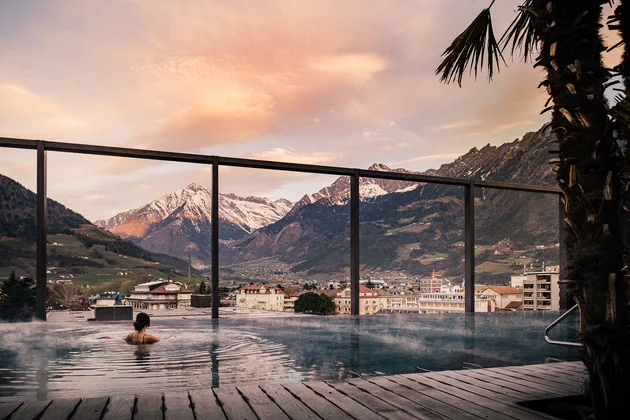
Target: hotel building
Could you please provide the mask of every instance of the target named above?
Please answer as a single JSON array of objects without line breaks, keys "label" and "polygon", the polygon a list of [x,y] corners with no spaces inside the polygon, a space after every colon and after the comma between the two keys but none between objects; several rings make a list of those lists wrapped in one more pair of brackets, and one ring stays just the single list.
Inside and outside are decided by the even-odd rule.
[{"label": "hotel building", "polygon": [[236,307],[239,307],[253,309],[263,309],[273,311],[283,311],[285,304],[285,296],[284,291],[278,288],[264,284],[251,284],[239,289],[239,290],[236,296]]},{"label": "hotel building", "polygon": [[155,281],[137,285],[131,293],[127,300],[132,307],[136,310],[153,309],[176,309],[190,307],[191,298],[193,291],[186,288],[185,285],[179,282],[165,281]]}]

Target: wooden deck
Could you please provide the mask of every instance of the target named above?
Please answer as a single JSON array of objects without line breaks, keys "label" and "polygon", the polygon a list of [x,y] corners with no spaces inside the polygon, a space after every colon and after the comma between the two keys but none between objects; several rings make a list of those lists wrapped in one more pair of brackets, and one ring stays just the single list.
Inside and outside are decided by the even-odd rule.
[{"label": "wooden deck", "polygon": [[576,395],[581,394],[586,375],[585,367],[578,362],[439,372],[373,377],[343,381],[293,383],[231,386],[212,389],[92,398],[61,399],[50,401],[0,403],[0,420],[21,419],[35,420],[62,419],[81,420],[85,419],[196,420],[225,419],[271,420],[282,419],[334,420],[355,419],[361,420],[392,419],[489,419],[508,420],[551,419],[555,418],[516,405],[520,401]]}]

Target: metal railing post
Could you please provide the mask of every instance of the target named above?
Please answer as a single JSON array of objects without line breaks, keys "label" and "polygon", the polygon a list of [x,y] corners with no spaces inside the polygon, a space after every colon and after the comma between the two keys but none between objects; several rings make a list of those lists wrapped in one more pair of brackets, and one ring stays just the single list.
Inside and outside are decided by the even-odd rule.
[{"label": "metal railing post", "polygon": [[475,302],[475,290],[474,286],[475,282],[475,241],[474,210],[475,180],[470,180],[469,184],[465,186],[465,247],[465,312],[475,312],[474,300]]},{"label": "metal railing post", "polygon": [[212,232],[211,237],[212,265],[211,293],[212,315],[212,319],[219,319],[219,313],[220,298],[219,293],[219,159],[215,156],[212,160],[212,203],[211,220]]},{"label": "metal railing post", "polygon": [[355,169],[351,179],[351,192],[350,196],[351,218],[350,222],[351,250],[351,280],[350,284],[351,288],[351,315],[359,315],[360,311],[359,285],[360,283],[360,257],[359,259],[360,246],[359,242],[360,238],[359,232],[360,226],[360,221],[359,206],[360,202],[359,183],[359,170]]},{"label": "metal railing post", "polygon": [[35,310],[36,318],[43,321],[46,320],[47,258],[47,229],[48,225],[47,210],[47,158],[44,141],[37,141],[37,184],[36,219],[36,306]]}]

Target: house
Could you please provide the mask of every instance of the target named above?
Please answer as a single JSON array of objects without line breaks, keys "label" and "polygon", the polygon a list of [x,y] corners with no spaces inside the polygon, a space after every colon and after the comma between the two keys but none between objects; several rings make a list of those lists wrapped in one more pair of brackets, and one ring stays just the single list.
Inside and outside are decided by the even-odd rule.
[{"label": "house", "polygon": [[[377,313],[380,309],[380,298],[374,290],[368,288],[360,283],[359,288],[359,297],[360,301],[359,306],[359,311],[360,315],[371,314]],[[338,314],[344,314],[348,315],[351,314],[351,307],[350,303],[351,289],[349,286],[339,292],[338,290],[334,299],[336,310]]]},{"label": "house", "polygon": [[159,280],[140,284],[136,286],[127,299],[134,308],[138,310],[149,309],[175,309],[189,307],[193,291],[186,288],[183,283],[178,282]]},{"label": "house", "polygon": [[[497,309],[501,310],[506,309],[509,304],[512,309],[514,306],[519,307],[523,299],[523,293],[518,289],[508,286],[487,286],[480,294],[488,297],[487,298],[491,303],[491,311],[493,312]],[[516,301],[518,305],[511,303]]]},{"label": "house", "polygon": [[239,289],[236,299],[236,306],[239,307],[253,309],[262,309],[274,311],[283,311],[284,309],[285,296],[284,291],[276,287],[265,284],[251,284]]}]

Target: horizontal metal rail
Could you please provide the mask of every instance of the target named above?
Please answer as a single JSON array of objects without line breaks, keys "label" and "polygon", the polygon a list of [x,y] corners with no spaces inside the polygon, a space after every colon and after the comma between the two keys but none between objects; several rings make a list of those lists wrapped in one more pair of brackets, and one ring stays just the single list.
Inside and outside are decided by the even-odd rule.
[{"label": "horizontal metal rail", "polygon": [[[72,143],[0,137],[0,147],[36,150],[38,142],[43,142],[46,151],[84,154],[178,162],[206,164],[212,164],[214,156],[210,155],[172,152],[130,148]],[[222,157],[218,156],[218,162],[219,166],[225,166],[322,174],[345,176],[351,176],[355,175],[355,169],[351,168],[260,160],[242,158]],[[471,180],[467,178],[444,177],[412,173],[406,173],[358,169],[360,177],[460,186],[469,185]],[[552,194],[560,194],[558,188],[514,183],[475,180],[475,186],[482,188],[497,189]]]},{"label": "horizontal metal rail", "polygon": [[551,329],[552,329],[569,315],[573,311],[578,308],[578,305],[576,304],[555,320],[545,328],[544,333],[544,337],[547,342],[551,344],[558,345],[574,347],[583,347],[583,344],[578,342],[571,342],[551,340],[548,334]]}]

